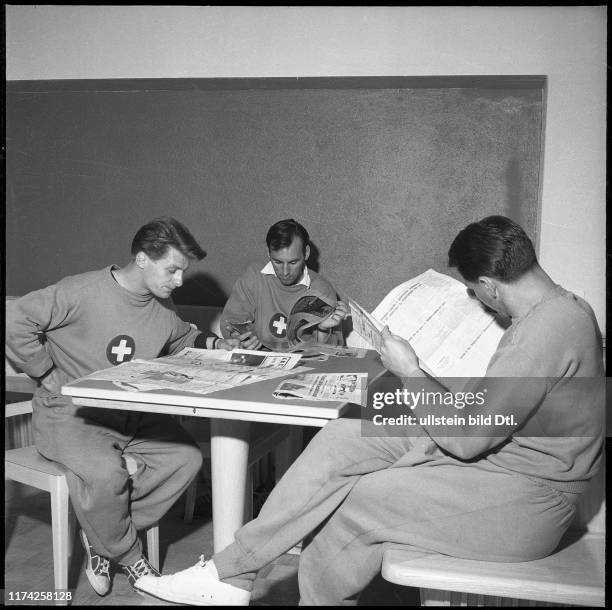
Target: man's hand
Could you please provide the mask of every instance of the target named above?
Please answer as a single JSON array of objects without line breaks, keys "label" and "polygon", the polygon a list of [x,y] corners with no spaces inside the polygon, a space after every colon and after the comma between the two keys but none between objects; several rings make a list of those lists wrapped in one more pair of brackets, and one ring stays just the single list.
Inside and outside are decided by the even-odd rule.
[{"label": "man's hand", "polygon": [[231,338],[225,339],[220,337],[216,344],[216,349],[226,350],[230,351],[240,346],[240,341],[236,338]]},{"label": "man's hand", "polygon": [[342,301],[338,301],[336,305],[335,309],[332,315],[327,318],[318,325],[318,328],[323,331],[328,330],[337,326],[346,318],[349,312],[348,306]]},{"label": "man's hand", "polygon": [[61,388],[67,381],[66,375],[61,372],[57,367],[53,366],[44,376],[36,379],[38,385],[51,394],[60,394]]},{"label": "man's hand", "polygon": [[238,336],[238,339],[240,343],[240,347],[244,349],[251,350],[256,350],[260,348],[263,344],[255,333],[254,331],[248,331]]},{"label": "man's hand", "polygon": [[382,347],[380,351],[381,361],[384,367],[399,377],[420,377],[425,376],[418,363],[418,358],[409,342],[390,332],[387,325],[381,333],[382,341]]}]

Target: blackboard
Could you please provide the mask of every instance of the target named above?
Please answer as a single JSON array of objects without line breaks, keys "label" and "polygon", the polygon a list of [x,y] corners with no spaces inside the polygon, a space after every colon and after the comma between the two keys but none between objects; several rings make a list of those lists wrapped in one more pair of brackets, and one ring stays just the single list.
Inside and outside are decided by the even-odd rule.
[{"label": "blackboard", "polygon": [[265,256],[265,233],[272,223],[291,216],[304,224],[311,234],[315,250],[310,264],[331,280],[340,292],[372,309],[392,287],[431,267],[447,274],[447,252],[452,238],[468,223],[493,213],[514,217],[537,241],[546,83],[544,77],[457,77],[439,78],[373,77],[364,78],[12,81],[6,86],[6,294],[20,295],[79,272],[128,262],[131,239],[141,224],[158,215],[169,214],[186,223],[209,255],[191,268],[186,284],[175,292],[175,301],[184,304],[221,305],[248,264]]}]

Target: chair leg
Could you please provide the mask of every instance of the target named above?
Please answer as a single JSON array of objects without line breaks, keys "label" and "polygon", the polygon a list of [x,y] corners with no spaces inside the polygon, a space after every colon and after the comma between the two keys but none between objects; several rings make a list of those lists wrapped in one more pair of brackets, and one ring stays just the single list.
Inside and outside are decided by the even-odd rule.
[{"label": "chair leg", "polygon": [[300,426],[291,426],[289,431],[290,453],[290,461],[289,466],[296,460],[303,451],[304,433],[304,427]]},{"label": "chair leg", "polygon": [[254,497],[253,480],[253,468],[249,466],[248,470],[247,475],[244,506],[244,522],[247,523],[253,519],[253,501]]},{"label": "chair leg", "polygon": [[155,523],[148,529],[146,534],[147,540],[147,549],[148,561],[155,569],[159,570],[160,566],[159,557],[159,524]]},{"label": "chair leg", "polygon": [[275,480],[276,484],[280,480],[286,471],[300,454],[302,450],[303,442],[303,430],[301,426],[291,426],[287,437],[275,447],[274,452]]},{"label": "chair leg", "polygon": [[287,434],[287,437],[280,442],[274,449],[273,455],[274,463],[274,469],[275,483],[278,483],[291,464],[291,455],[292,449],[291,436]]},{"label": "chair leg", "polygon": [[78,529],[79,526],[78,521],[71,502],[69,499],[68,506],[68,564],[70,567],[70,562],[73,554],[74,548],[74,544]]},{"label": "chair leg", "polygon": [[420,594],[421,606],[451,606],[451,592],[449,591],[421,588],[420,589]]},{"label": "chair leg", "polygon": [[189,485],[185,493],[185,500],[184,523],[191,523],[193,519],[197,494],[197,488],[199,473],[198,474]]},{"label": "chair leg", "polygon": [[56,590],[68,591],[69,535],[69,493],[65,477],[59,475],[56,479],[54,487],[50,492],[51,500],[53,552],[54,570],[54,586]]}]

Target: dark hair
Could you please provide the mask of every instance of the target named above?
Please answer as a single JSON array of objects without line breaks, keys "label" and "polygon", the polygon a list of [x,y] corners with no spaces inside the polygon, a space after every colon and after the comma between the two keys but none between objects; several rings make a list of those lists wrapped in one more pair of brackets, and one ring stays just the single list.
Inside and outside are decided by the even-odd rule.
[{"label": "dark hair", "polygon": [[535,251],[531,241],[523,229],[509,218],[497,215],[487,217],[480,221],[469,225],[460,232],[454,240],[448,252],[449,266],[456,267],[465,280],[474,282],[481,276],[485,276],[508,282],[516,280],[537,263]]},{"label": "dark hair", "polygon": [[286,248],[290,246],[296,237],[301,238],[304,252],[309,243],[309,235],[306,229],[299,223],[293,219],[287,219],[279,221],[272,225],[268,231],[266,238],[266,242],[269,250],[278,250]]},{"label": "dark hair", "polygon": [[201,260],[206,254],[186,227],[174,218],[168,217],[159,217],[149,222],[140,228],[132,241],[131,253],[134,257],[140,250],[153,260],[158,260],[166,255],[169,248],[173,247],[179,251],[186,257],[193,260]]}]

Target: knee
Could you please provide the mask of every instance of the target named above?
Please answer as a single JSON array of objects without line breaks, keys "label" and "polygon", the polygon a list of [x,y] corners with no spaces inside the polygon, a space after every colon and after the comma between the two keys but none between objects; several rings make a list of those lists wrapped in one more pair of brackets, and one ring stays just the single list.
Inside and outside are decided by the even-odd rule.
[{"label": "knee", "polygon": [[360,438],[361,434],[361,421],[353,419],[342,419],[331,420],[315,435],[311,442],[316,446],[335,446],[336,443],[345,441],[348,439]]},{"label": "knee", "polygon": [[113,459],[112,463],[103,468],[99,468],[99,462],[92,461],[85,466],[93,467],[80,468],[78,472],[70,471],[68,475],[71,496],[78,496],[85,505],[89,503],[97,505],[104,504],[108,501],[114,502],[117,497],[128,492],[128,485],[129,475],[127,471],[119,462],[115,464]]},{"label": "knee", "polygon": [[203,457],[201,451],[197,445],[187,444],[181,444],[177,446],[176,459],[179,468],[185,472],[188,477],[193,478],[198,473],[202,466],[203,462]]}]

